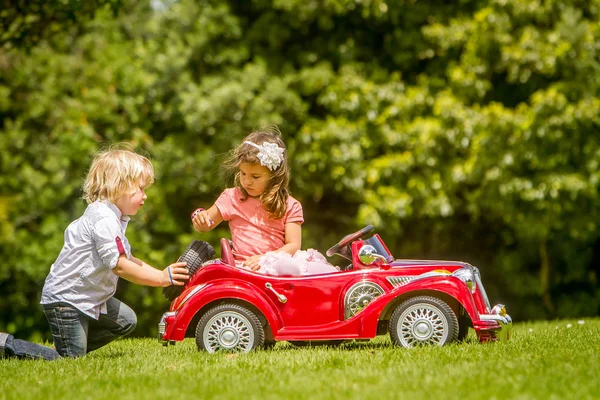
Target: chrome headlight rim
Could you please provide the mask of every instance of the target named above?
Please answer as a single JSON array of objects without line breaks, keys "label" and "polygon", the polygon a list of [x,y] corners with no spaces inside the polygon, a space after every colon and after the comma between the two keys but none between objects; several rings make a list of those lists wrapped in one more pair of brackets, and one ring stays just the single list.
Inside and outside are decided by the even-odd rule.
[{"label": "chrome headlight rim", "polygon": [[472,267],[464,267],[454,271],[451,275],[459,279],[465,283],[472,295],[476,292],[477,288],[477,280],[474,271]]}]

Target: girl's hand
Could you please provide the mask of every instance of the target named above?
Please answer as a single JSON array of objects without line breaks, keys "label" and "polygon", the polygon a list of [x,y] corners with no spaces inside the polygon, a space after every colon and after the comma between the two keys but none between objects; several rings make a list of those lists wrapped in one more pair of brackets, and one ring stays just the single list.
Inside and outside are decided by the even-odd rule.
[{"label": "girl's hand", "polygon": [[214,224],[207,210],[199,208],[192,214],[192,220],[194,228],[198,231],[203,231],[202,227],[203,228],[209,228]]},{"label": "girl's hand", "polygon": [[182,286],[189,279],[189,275],[186,262],[178,262],[170,265],[165,269],[161,273],[161,286],[164,287],[172,285],[178,286]]},{"label": "girl's hand", "polygon": [[255,255],[250,257],[244,261],[243,266],[250,268],[252,271],[256,271],[260,268],[259,261],[262,256],[263,255]]}]

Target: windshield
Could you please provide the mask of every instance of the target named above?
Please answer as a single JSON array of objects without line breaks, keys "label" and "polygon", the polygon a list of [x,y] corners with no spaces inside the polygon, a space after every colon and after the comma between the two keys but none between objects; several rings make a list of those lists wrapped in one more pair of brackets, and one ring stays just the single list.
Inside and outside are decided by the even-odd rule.
[{"label": "windshield", "polygon": [[376,250],[377,254],[384,256],[388,262],[390,262],[394,259],[392,255],[387,248],[379,236],[377,234],[364,241],[365,243],[370,245],[374,247]]}]

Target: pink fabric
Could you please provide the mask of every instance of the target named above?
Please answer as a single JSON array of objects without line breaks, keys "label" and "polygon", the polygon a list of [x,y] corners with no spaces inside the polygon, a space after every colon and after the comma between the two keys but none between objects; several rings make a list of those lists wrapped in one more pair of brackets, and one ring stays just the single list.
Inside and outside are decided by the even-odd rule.
[{"label": "pink fabric", "polygon": [[245,201],[241,200],[242,194],[238,188],[231,188],[223,191],[215,203],[225,221],[229,221],[233,244],[233,254],[237,265],[253,255],[264,254],[283,247],[285,243],[285,223],[304,223],[302,205],[294,197],[288,196],[285,215],[280,219],[272,219],[257,198],[248,197]]},{"label": "pink fabric", "polygon": [[257,272],[269,275],[290,275],[294,276],[301,275],[308,275],[338,272],[338,268],[328,263],[325,257],[315,249],[309,249],[305,251],[299,250],[293,256],[288,253],[281,251],[275,251],[267,253],[259,260],[260,269]]}]

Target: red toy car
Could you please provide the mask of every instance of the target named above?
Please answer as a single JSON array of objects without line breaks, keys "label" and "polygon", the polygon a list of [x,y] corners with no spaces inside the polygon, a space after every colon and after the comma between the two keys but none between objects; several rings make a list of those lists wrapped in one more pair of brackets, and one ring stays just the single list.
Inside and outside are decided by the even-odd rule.
[{"label": "red toy car", "polygon": [[[465,338],[469,327],[473,327],[480,342],[508,339],[512,328],[512,320],[502,304],[491,306],[481,281],[478,269],[464,262],[395,259],[377,233],[366,240],[360,239],[374,229],[370,225],[348,236],[327,251],[327,256],[338,254],[353,262],[347,268],[337,273],[302,276],[270,276],[235,267],[229,241],[221,239],[222,258],[203,262],[180,293],[172,302],[169,312],[164,314],[159,324],[159,340],[165,344],[173,344],[195,334],[198,349],[210,352],[225,350],[245,352],[257,348],[274,346],[275,342],[285,340],[297,345],[312,344],[335,344],[354,339],[370,339],[389,332],[393,343],[405,347],[427,344],[444,345]],[[194,250],[188,247],[188,254],[193,254]]]}]

